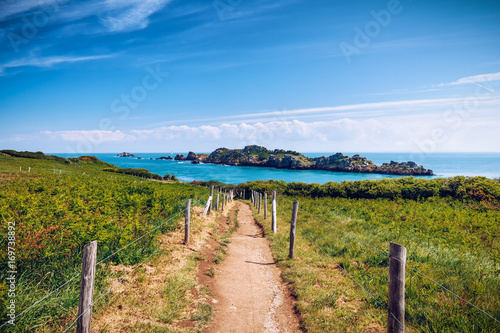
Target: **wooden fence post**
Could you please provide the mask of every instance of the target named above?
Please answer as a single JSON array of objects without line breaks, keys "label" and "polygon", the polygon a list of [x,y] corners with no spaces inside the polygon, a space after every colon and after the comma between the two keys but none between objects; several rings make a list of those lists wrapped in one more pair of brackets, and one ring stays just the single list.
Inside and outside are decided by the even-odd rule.
[{"label": "wooden fence post", "polygon": [[267,193],[264,193],[264,219],[267,219]]},{"label": "wooden fence post", "polygon": [[290,240],[289,257],[291,260],[294,256],[294,249],[296,230],[296,225],[299,202],[296,200],[294,200],[293,203],[292,217],[291,221],[290,230]]},{"label": "wooden fence post", "polygon": [[389,277],[389,286],[388,309],[388,322],[387,333],[404,333],[405,297],[405,274],[406,252],[406,248],[400,245],[390,242]]},{"label": "wooden fence post", "polygon": [[245,194],[245,189],[243,189],[243,196],[242,194],[243,200],[246,200],[246,195],[245,197],[246,192]]},{"label": "wooden fence post", "polygon": [[258,193],[258,214],[262,213],[261,212],[261,204],[262,194],[260,193]]},{"label": "wooden fence post", "polygon": [[216,210],[219,210],[219,193],[217,193],[216,204]]},{"label": "wooden fence post", "polygon": [[185,221],[185,232],[184,243],[187,244],[189,243],[190,225],[190,213],[191,203],[191,199],[190,199],[186,202]]},{"label": "wooden fence post", "polygon": [[210,207],[212,203],[212,196],[209,196],[208,200],[207,201],[206,205],[204,209],[203,216],[205,217],[210,210]]},{"label": "wooden fence post", "polygon": [[94,283],[95,277],[97,246],[97,241],[93,241],[85,246],[84,245],[82,259],[82,267],[79,304],[77,326],[76,333],[91,333],[91,322],[93,298]]},{"label": "wooden fence post", "polygon": [[[210,196],[211,200],[213,197],[214,186],[211,186],[210,192]],[[211,201],[210,199],[210,204],[208,208],[208,213],[210,213],[212,209],[212,200]]]},{"label": "wooden fence post", "polygon": [[277,228],[276,211],[276,191],[273,191],[272,196],[272,229],[273,233],[275,233],[277,232]]},{"label": "wooden fence post", "polygon": [[225,201],[225,196],[226,195],[222,194],[221,207],[222,211],[224,211]]}]

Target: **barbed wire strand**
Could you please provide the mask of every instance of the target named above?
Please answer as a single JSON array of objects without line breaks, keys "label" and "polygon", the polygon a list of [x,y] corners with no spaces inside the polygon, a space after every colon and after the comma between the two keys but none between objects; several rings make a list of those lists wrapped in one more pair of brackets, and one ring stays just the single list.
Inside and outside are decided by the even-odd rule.
[{"label": "barbed wire strand", "polygon": [[461,297],[438,282],[428,276],[417,269],[410,266],[405,262],[404,262],[398,258],[392,257],[386,252],[361,240],[338,228],[327,222],[304,210],[299,207],[300,210],[306,213],[320,221],[334,228],[339,231],[340,231],[354,239],[355,239],[364,244],[379,251],[380,252],[385,254],[391,258],[396,260],[402,263],[409,269],[419,274],[440,287],[446,291],[460,300],[468,304],[478,310],[492,319],[497,323],[500,324],[500,321],[484,310],[467,300]]},{"label": "barbed wire strand", "polygon": [[327,252],[318,244],[305,232],[302,229],[301,232],[303,234],[313,243],[326,255],[344,272],[367,294],[377,303],[385,309],[401,326],[403,326],[404,330],[410,332],[408,328],[397,319],[392,312],[390,312],[386,306],[382,303],[374,296],[363,286],[357,281],[354,278],[347,270],[334,260],[332,256]]},{"label": "barbed wire strand", "polygon": [[139,264],[131,271],[127,274],[117,283],[114,286],[110,288],[102,295],[96,300],[71,323],[63,332],[64,333],[68,331],[75,323],[82,316],[86,313],[93,308],[94,305],[107,295],[115,288],[119,285],[131,274],[140,267],[151,257],[155,254],[157,253],[160,248],[159,246],[155,251],[151,254]]}]

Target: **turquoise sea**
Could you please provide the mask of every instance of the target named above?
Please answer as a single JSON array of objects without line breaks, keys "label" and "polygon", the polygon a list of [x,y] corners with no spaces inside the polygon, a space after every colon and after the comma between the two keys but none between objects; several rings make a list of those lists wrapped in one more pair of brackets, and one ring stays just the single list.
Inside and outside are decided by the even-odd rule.
[{"label": "turquoise sea", "polygon": [[[176,175],[181,181],[188,182],[195,180],[216,180],[226,183],[235,184],[257,180],[283,180],[288,182],[297,181],[312,183],[325,183],[329,181],[335,181],[391,178],[400,176],[352,173],[341,173],[313,170],[285,170],[269,168],[229,166],[205,164],[192,165],[189,161],[155,160],[156,157],[169,156],[175,157],[176,153],[133,153],[137,156],[144,159],[117,157],[115,153],[92,154],[102,160],[123,168],[144,168],[159,175],[172,174]],[[428,169],[432,169],[437,177],[450,177],[459,175],[470,176],[484,176],[490,178],[500,177],[500,153],[438,153],[414,155],[407,153],[359,153],[360,155],[372,160],[377,165],[393,160],[399,162],[412,160]],[[309,157],[328,156],[334,153],[303,153]],[[73,154],[54,154],[63,157],[75,157],[80,156]],[[352,157],[353,153],[343,153]],[[187,152],[180,153],[187,157]]]}]

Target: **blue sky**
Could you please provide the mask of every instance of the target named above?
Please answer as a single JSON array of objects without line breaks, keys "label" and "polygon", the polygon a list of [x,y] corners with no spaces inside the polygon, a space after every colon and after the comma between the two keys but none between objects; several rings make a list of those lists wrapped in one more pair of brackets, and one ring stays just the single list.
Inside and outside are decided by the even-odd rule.
[{"label": "blue sky", "polygon": [[396,0],[380,1],[220,0],[192,1],[170,0],[2,0],[0,6],[0,148],[64,153],[210,151],[218,147],[240,148],[248,144],[310,152],[408,152],[422,154],[434,152],[500,152],[500,1],[450,1]]}]

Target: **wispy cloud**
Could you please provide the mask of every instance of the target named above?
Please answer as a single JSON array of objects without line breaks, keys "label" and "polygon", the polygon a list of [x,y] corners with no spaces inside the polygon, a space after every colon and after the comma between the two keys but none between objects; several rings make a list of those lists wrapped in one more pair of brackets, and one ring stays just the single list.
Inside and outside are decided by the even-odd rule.
[{"label": "wispy cloud", "polygon": [[437,86],[448,86],[461,85],[473,83],[480,83],[485,82],[500,81],[500,72],[496,73],[493,73],[483,74],[472,76],[461,78],[455,81],[448,83],[443,83]]},{"label": "wispy cloud", "polygon": [[29,67],[50,67],[56,64],[67,63],[71,63],[96,60],[110,58],[115,56],[117,54],[109,54],[105,55],[83,56],[60,56],[38,57],[31,56],[29,57],[17,60],[14,60],[0,66],[0,75],[6,75],[6,69],[12,68]]},{"label": "wispy cloud", "polygon": [[106,2],[109,12],[109,13],[106,17],[101,19],[102,23],[106,26],[109,31],[114,32],[126,31],[143,29],[149,25],[149,17],[156,12],[161,9],[166,5],[172,1],[170,0],[109,0]]},{"label": "wispy cloud", "polygon": [[84,131],[86,130],[78,130],[74,131],[43,131],[40,133],[52,139],[61,139],[65,141],[70,141],[83,142],[88,141],[96,143],[108,142],[131,141],[135,140],[135,137],[130,135],[126,134],[119,130],[114,131],[92,130]]},{"label": "wispy cloud", "polygon": [[26,0],[24,1],[2,1],[1,6],[2,10],[0,12],[0,20],[7,18],[11,16],[25,12],[30,10],[36,7],[43,6],[47,4],[52,4],[55,0]]},{"label": "wispy cloud", "polygon": [[[428,113],[436,112],[436,108],[450,108],[457,103],[463,102],[463,98],[443,98],[439,99],[426,99],[395,101],[385,102],[365,103],[346,105],[298,109],[277,111],[261,112],[215,117],[210,118],[206,117],[195,119],[186,119],[181,121],[186,122],[200,121],[207,122],[226,122],[235,123],[267,121],[281,119],[292,119],[322,116],[351,117],[374,117],[387,116],[395,114],[409,113],[413,111],[422,110]],[[483,104],[490,103],[498,105],[499,102],[497,97],[493,96],[491,97],[481,97]],[[156,123],[154,126],[171,124],[173,122],[165,122],[160,124]]]}]

